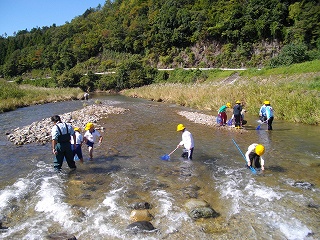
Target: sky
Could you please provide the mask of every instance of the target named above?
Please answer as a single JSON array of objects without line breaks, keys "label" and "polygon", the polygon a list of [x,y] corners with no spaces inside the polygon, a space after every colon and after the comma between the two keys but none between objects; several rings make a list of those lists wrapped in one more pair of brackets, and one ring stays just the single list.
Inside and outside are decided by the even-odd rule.
[{"label": "sky", "polygon": [[0,36],[4,36],[5,32],[9,36],[13,36],[13,33],[22,30],[27,30],[29,31],[33,28],[48,26],[49,27],[53,25],[60,26],[65,24],[65,22],[69,22],[76,17],[83,14],[88,8],[96,8],[99,4],[103,6],[106,0],[0,0]]}]

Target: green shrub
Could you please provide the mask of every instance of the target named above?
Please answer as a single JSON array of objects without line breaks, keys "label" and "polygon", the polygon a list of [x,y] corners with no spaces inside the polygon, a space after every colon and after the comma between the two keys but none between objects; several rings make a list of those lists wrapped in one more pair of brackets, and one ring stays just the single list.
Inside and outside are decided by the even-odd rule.
[{"label": "green shrub", "polygon": [[306,45],[302,43],[298,44],[289,44],[284,46],[281,50],[278,56],[275,57],[271,59],[270,64],[271,67],[286,66],[296,63],[300,63],[309,60],[308,52],[307,51],[308,49]]}]

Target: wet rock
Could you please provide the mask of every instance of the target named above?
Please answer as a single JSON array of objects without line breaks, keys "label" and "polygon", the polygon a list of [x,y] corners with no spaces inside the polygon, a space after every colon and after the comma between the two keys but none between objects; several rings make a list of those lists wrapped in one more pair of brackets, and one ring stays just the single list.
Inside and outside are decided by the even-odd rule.
[{"label": "wet rock", "polygon": [[78,222],[82,222],[82,221],[86,216],[86,214],[80,209],[76,207],[73,207],[73,213],[75,217],[75,218]]},{"label": "wet rock", "polygon": [[153,217],[147,209],[142,209],[144,210],[133,210],[130,215],[131,222],[132,221],[136,222],[139,221],[149,221],[153,219]]},{"label": "wet rock", "polygon": [[134,233],[145,232],[152,232],[157,230],[150,222],[146,221],[139,221],[137,222],[131,223],[131,224],[127,226],[126,230]]},{"label": "wet rock", "polygon": [[320,205],[313,203],[309,203],[307,206],[310,208],[315,208],[316,209],[320,208]]},{"label": "wet rock", "polygon": [[208,207],[209,207],[209,205],[206,201],[197,199],[190,199],[184,204],[186,205],[184,205],[186,209],[190,211],[191,210],[195,208]]},{"label": "wet rock", "polygon": [[92,191],[93,192],[97,190],[97,187],[95,186],[85,186],[81,187],[83,190]]},{"label": "wet rock", "polygon": [[93,197],[89,194],[83,194],[79,196],[79,199],[84,199],[89,200]]},{"label": "wet rock", "polygon": [[188,186],[181,189],[181,190],[183,194],[186,198],[197,198],[198,196],[198,192],[196,191],[200,190],[200,187],[199,187],[195,185],[190,185],[192,186]]},{"label": "wet rock", "polygon": [[49,235],[48,236],[47,234],[46,239],[50,240],[48,239],[53,240],[77,240],[77,239],[74,235],[66,233],[54,233]]},{"label": "wet rock", "polygon": [[131,208],[136,209],[150,209],[151,207],[149,203],[147,202],[136,202],[137,203],[133,203],[131,206]]},{"label": "wet rock", "polygon": [[1,219],[0,222],[0,233],[3,232],[7,231],[8,229],[8,228],[3,226],[2,223]]},{"label": "wet rock", "polygon": [[158,188],[163,189],[170,187],[169,186],[169,185],[165,183],[161,183],[157,184],[157,189],[160,189]]},{"label": "wet rock", "polygon": [[219,216],[219,213],[218,213],[210,207],[197,207],[199,208],[195,208],[190,211],[189,214],[190,217],[195,220],[201,218],[214,218]]},{"label": "wet rock", "polygon": [[293,186],[296,187],[303,189],[311,190],[314,186],[314,184],[307,182],[299,181],[295,181],[297,182],[294,182]]}]

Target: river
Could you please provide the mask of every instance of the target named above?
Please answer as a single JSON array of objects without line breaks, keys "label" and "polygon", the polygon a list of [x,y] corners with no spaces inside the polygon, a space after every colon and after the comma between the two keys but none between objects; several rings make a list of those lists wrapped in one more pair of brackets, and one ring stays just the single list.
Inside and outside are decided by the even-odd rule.
[{"label": "river", "polygon": [[[89,162],[87,149],[83,147],[85,163],[80,165],[77,161],[77,170],[71,173],[64,162],[62,174],[56,174],[53,170],[53,161],[50,144],[41,145],[35,144],[16,146],[6,140],[6,133],[17,127],[21,127],[50,116],[76,110],[83,107],[83,101],[74,101],[33,106],[22,108],[12,112],[0,114],[2,126],[0,138],[0,161],[2,168],[0,175],[0,219],[4,228],[0,233],[0,239],[44,239],[49,234],[57,232],[71,233],[79,239],[257,239],[320,239],[320,202],[319,187],[320,151],[319,147],[320,127],[285,122],[274,120],[274,131],[256,130],[256,117],[247,115],[246,131],[230,131],[216,127],[211,127],[191,122],[176,112],[181,111],[198,111],[175,105],[101,94],[97,94],[87,103],[92,104],[97,98],[105,104],[130,109],[123,114],[110,115],[100,122],[105,127],[103,143],[94,150],[94,161]],[[131,203],[145,201],[151,204],[150,213],[154,216],[150,222],[160,231],[150,233],[133,234],[124,230],[130,223]],[[232,140],[234,139],[244,154],[250,143],[258,142],[266,146],[264,173],[253,174],[245,166],[245,161]],[[164,161],[159,158],[175,149],[181,138],[181,134],[175,130],[178,123],[183,123],[192,134],[195,140],[194,156],[192,161],[181,159],[181,148],[172,154],[169,161]],[[185,204],[192,197],[207,201],[213,209],[219,213],[219,217],[206,219],[192,220],[188,215]]]}]

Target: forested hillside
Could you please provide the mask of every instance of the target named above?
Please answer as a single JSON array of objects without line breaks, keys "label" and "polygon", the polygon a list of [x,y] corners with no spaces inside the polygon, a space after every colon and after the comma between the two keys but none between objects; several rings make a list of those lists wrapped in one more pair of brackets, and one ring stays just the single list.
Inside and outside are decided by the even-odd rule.
[{"label": "forested hillside", "polygon": [[[54,25],[18,31],[14,36],[0,36],[0,76],[10,79],[19,76],[19,78],[51,77],[59,87],[78,86],[86,90],[135,87],[150,83],[159,75],[154,68],[201,67],[257,67],[286,65],[320,58],[320,2],[315,0],[214,0],[107,0],[104,5],[89,9],[80,16],[76,16],[71,22],[58,27]],[[116,71],[116,73],[102,76],[92,73]]]}]

